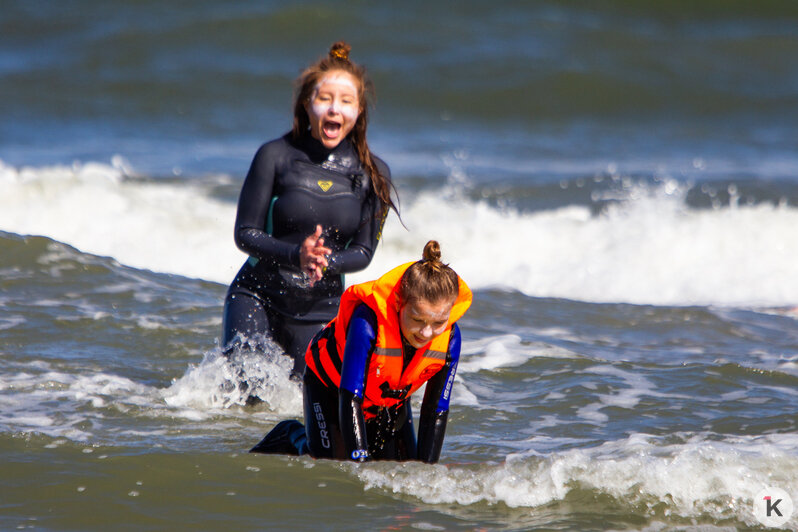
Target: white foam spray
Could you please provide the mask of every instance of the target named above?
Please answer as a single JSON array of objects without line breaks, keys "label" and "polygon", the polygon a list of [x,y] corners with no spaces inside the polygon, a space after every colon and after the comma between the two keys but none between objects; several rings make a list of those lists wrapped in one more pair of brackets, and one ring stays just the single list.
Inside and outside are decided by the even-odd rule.
[{"label": "white foam spray", "polygon": [[[300,385],[290,378],[293,361],[275,347],[258,351],[238,349],[225,357],[218,348],[208,352],[200,364],[189,366],[185,374],[164,388],[140,383],[106,371],[71,373],[55,369],[45,362],[37,361],[5,369],[0,376],[0,425],[4,432],[33,432],[74,441],[127,442],[114,428],[115,419],[120,416],[134,416],[143,419],[169,418],[169,423],[157,422],[150,426],[144,423],[139,431],[126,431],[127,436],[156,436],[174,430],[172,421],[176,418],[194,422],[216,419],[214,426],[220,425],[217,418],[256,418],[268,421],[284,417],[302,417],[302,395]],[[253,400],[259,405],[254,409],[230,408],[252,404]],[[206,431],[210,429],[201,423],[196,430]],[[186,427],[181,425],[180,430],[187,432]]]},{"label": "white foam spray", "polygon": [[564,298],[583,301],[673,305],[706,304],[760,306],[793,306],[798,304],[798,277],[793,266],[798,263],[798,246],[791,245],[794,226],[798,223],[798,209],[782,205],[736,206],[703,210],[686,209],[681,195],[659,189],[636,191],[627,200],[594,217],[586,207],[576,206],[530,213],[501,210],[482,202],[468,200],[444,201],[434,192],[422,194],[404,208],[403,217],[410,230],[406,232],[391,218],[385,230],[385,243],[366,274],[349,276],[358,280],[400,261],[418,259],[428,238],[441,241],[443,258],[474,288],[496,287],[519,290],[531,296]]},{"label": "white foam spray", "polygon": [[301,384],[291,379],[293,360],[267,338],[260,343],[268,347],[256,349],[236,349],[226,356],[218,349],[206,353],[201,363],[188,369],[186,373],[163,392],[164,401],[171,407],[199,410],[207,408],[228,408],[234,405],[243,406],[255,400],[280,416],[303,417]]}]

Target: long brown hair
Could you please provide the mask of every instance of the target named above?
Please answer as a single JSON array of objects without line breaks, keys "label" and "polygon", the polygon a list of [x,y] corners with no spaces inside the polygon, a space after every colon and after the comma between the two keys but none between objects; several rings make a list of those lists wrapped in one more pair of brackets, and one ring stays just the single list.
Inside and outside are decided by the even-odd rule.
[{"label": "long brown hair", "polygon": [[449,300],[455,301],[459,293],[459,278],[455,271],[447,264],[441,263],[441,252],[439,243],[434,240],[429,240],[423,250],[422,260],[413,264],[405,271],[400,282],[398,295],[402,305],[418,300],[423,300],[433,303]]},{"label": "long brown hair", "polygon": [[390,193],[396,190],[386,176],[381,175],[373,158],[367,142],[368,109],[374,96],[374,86],[367,76],[364,67],[349,60],[350,45],[343,41],[338,41],[332,45],[328,54],[304,70],[296,82],[294,109],[294,122],[292,132],[293,138],[297,140],[306,133],[310,125],[310,121],[305,106],[309,102],[318,83],[325,73],[334,70],[342,70],[352,75],[357,82],[360,112],[353,128],[349,135],[359,158],[372,182],[374,190],[382,206],[380,215],[385,216],[389,207],[398,212]]}]

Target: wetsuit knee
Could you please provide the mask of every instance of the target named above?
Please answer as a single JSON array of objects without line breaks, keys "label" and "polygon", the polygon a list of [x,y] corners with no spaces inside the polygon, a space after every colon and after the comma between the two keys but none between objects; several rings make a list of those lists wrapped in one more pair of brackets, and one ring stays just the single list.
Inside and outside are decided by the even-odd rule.
[{"label": "wetsuit knee", "polygon": [[316,458],[342,458],[345,451],[342,440],[338,412],[338,397],[337,390],[332,390],[326,387],[312,371],[305,371],[304,378],[304,409],[307,444],[310,455]]},{"label": "wetsuit knee", "polygon": [[223,333],[222,344],[227,355],[235,347],[242,337],[246,339],[253,339],[258,335],[270,330],[270,321],[264,305],[258,299],[246,294],[232,292],[228,294],[225,300],[223,315]]},{"label": "wetsuit knee", "polygon": [[293,374],[299,379],[304,371],[305,364],[304,357],[308,345],[317,332],[323,328],[326,322],[320,321],[303,321],[284,316],[267,307],[260,299],[244,293],[230,292],[226,298],[223,317],[223,336],[222,343],[225,355],[228,356],[237,349],[241,349],[241,341],[245,340],[256,343],[250,348],[257,349],[266,349],[262,344],[265,335],[269,337],[282,348],[284,352],[294,360]]}]

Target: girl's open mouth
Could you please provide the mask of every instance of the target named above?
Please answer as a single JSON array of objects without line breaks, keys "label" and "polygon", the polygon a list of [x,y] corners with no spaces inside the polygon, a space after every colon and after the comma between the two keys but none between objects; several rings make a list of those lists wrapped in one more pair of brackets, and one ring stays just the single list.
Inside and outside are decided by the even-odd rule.
[{"label": "girl's open mouth", "polygon": [[330,138],[336,138],[339,134],[341,130],[341,124],[335,122],[329,121],[325,121],[322,126],[322,130],[325,135]]}]

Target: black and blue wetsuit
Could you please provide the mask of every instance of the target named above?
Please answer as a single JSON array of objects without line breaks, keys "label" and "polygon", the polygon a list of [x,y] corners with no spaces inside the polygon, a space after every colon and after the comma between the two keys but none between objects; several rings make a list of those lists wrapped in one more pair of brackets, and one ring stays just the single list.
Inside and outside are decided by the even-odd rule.
[{"label": "black and blue wetsuit", "polygon": [[[380,236],[387,209],[383,209],[351,142],[347,138],[330,151],[308,134],[296,141],[288,134],[260,147],[253,160],[240,195],[235,226],[235,243],[249,256],[229,288],[225,302],[223,325],[223,346],[232,347],[239,333],[246,338],[268,333],[295,361],[295,372],[301,375],[306,347],[314,335],[335,316],[344,286],[343,274],[363,270],[370,263]],[[323,278],[310,288],[300,267],[300,244],[316,230],[316,224],[323,227],[324,246],[333,249]],[[390,170],[381,159],[373,157],[380,174],[390,180]]]},{"label": "black and blue wetsuit", "polygon": [[[351,459],[416,460],[433,463],[439,459],[447,423],[450,394],[460,355],[461,338],[458,325],[453,323],[446,359],[442,368],[427,382],[419,418],[418,440],[414,432],[409,396],[397,408],[377,410],[376,415],[366,422],[362,405],[369,365],[376,341],[377,319],[373,311],[363,303],[355,309],[349,323],[342,366],[340,388],[327,388],[312,371],[304,371],[304,409],[307,452],[317,458]],[[404,346],[404,368],[408,365],[416,349],[408,344]]]}]

